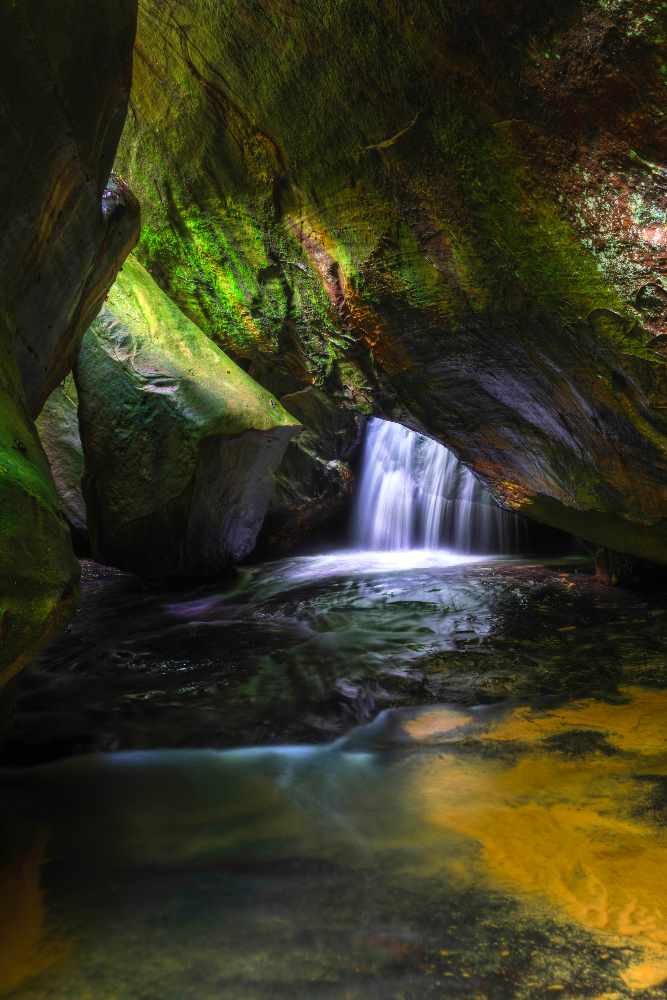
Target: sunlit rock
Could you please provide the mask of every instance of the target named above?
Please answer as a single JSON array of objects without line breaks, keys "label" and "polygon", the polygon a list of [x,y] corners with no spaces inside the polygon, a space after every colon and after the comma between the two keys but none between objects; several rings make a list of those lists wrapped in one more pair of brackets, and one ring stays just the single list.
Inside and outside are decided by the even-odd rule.
[{"label": "sunlit rock", "polygon": [[138,262],[129,259],[110,294],[108,303],[85,337],[75,370],[79,396],[81,433],[86,465],[84,488],[92,549],[96,559],[148,576],[213,575],[252,551],[273,490],[273,475],[298,424],[272,395],[259,386],[215,345],[168,299]]},{"label": "sunlit rock", "polygon": [[157,280],[206,333],[237,357],[266,359],[285,376],[319,386],[340,403],[397,417],[410,414],[476,472],[506,506],[619,551],[667,563],[667,380],[663,343],[667,320],[663,260],[666,235],[665,132],[655,111],[663,105],[665,12],[660,0],[564,5],[508,2],[390,5],[345,2],[326,18],[317,4],[265,4],[203,9],[195,0],[183,0],[178,18],[164,18],[159,0],[142,3],[133,97],[136,112],[124,135],[118,164],[141,197],[145,223],[139,254]]}]

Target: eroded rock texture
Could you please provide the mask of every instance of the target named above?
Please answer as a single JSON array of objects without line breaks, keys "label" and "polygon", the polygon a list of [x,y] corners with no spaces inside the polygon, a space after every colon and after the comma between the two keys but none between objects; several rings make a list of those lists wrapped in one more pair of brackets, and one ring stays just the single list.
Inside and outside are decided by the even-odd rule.
[{"label": "eroded rock texture", "polygon": [[46,402],[37,420],[37,430],[48,460],[58,495],[62,512],[70,528],[77,552],[85,552],[88,546],[86,506],[82,490],[84,470],[84,458],[79,429],[78,412],[78,398],[74,377],[70,374],[64,382],[54,390]]},{"label": "eroded rock texture", "polygon": [[75,370],[79,399],[80,426],[85,458],[84,490],[93,555],[98,560],[151,577],[212,575],[247,555],[253,548],[273,490],[273,475],[298,424],[272,395],[258,385],[214,344],[162,293],[140,263],[130,257],[109,296],[108,302],[85,336]]},{"label": "eroded rock texture", "polygon": [[269,358],[295,391],[314,383],[339,404],[411,419],[450,445],[506,505],[614,548],[667,563],[666,259],[667,164],[665,103],[667,12],[661,0],[456,0],[405,4],[361,2],[142,0],[131,109],[119,166],[142,201],[145,225],[139,254],[157,280],[210,337],[246,364]]},{"label": "eroded rock texture", "polygon": [[358,454],[365,420],[351,411],[338,405],[313,385],[301,390],[284,395],[280,401],[303,426],[303,431],[291,441],[276,475],[276,483],[260,538],[260,551],[270,555],[286,553],[321,540],[322,533],[341,527],[341,522],[348,517],[355,481],[352,464]]},{"label": "eroded rock texture", "polygon": [[0,5],[0,131],[3,155],[0,165],[0,688],[19,670],[68,612],[75,592],[78,567],[73,558],[69,531],[62,517],[48,465],[31,419],[71,366],[71,355],[137,232],[136,205],[118,184],[107,194],[108,212],[101,205],[127,108],[137,0],[103,0],[95,5],[95,17],[84,0],[28,0]]},{"label": "eroded rock texture", "polygon": [[0,170],[0,265],[3,277],[0,293],[31,412],[36,414],[49,394],[70,370],[80,339],[95,315],[115,273],[138,236],[138,205],[119,180],[107,185],[127,109],[131,80],[131,55],[136,22],[136,0],[96,3],[94,17],[82,0],[64,0],[54,5],[45,0],[30,0],[26,3],[4,5],[0,17],[0,38],[4,41],[0,78],[3,100],[0,111],[3,139],[3,166]]}]

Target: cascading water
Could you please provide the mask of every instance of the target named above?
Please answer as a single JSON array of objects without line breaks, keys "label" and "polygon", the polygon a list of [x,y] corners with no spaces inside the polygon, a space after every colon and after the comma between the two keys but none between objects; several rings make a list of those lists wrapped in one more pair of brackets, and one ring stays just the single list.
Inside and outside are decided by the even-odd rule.
[{"label": "cascading water", "polygon": [[446,546],[462,552],[514,552],[520,547],[521,522],[517,516],[500,508],[467,468],[444,446],[399,424],[374,418],[369,421],[364,448],[362,474],[354,516],[354,539],[358,548],[388,551],[404,549],[436,549]]}]

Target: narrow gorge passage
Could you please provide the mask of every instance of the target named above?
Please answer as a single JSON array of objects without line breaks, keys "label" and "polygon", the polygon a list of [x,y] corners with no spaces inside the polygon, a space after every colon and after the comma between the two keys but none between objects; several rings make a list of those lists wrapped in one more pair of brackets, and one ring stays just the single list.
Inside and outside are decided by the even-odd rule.
[{"label": "narrow gorge passage", "polygon": [[667,0],[4,0],[0,14],[0,1000],[667,1000]]}]

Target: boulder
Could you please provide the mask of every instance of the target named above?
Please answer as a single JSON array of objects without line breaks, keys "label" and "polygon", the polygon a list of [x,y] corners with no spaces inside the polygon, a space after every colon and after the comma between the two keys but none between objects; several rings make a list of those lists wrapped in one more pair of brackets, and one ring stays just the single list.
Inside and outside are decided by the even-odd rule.
[{"label": "boulder", "polygon": [[4,358],[0,370],[0,689],[26,665],[44,642],[66,618],[72,609],[76,594],[78,567],[73,556],[69,531],[61,514],[48,463],[26,408],[17,368],[10,355]]},{"label": "boulder", "polygon": [[286,554],[305,544],[316,542],[322,533],[341,526],[340,521],[349,514],[355,480],[353,465],[361,442],[364,418],[336,404],[319,389],[311,387],[281,396],[281,403],[303,424],[303,431],[291,441],[276,475],[276,482],[259,543],[260,550],[267,555]]},{"label": "boulder", "polygon": [[180,0],[178,18],[163,18],[161,0],[146,0],[141,6],[131,120],[122,141],[118,165],[140,197],[146,223],[138,252],[157,280],[208,335],[236,357],[263,360],[304,388],[314,384],[337,404],[413,422],[451,447],[506,506],[615,550],[667,563],[667,284],[665,278],[667,129],[657,110],[664,102],[664,45],[667,11],[661,0],[590,0],[580,3],[522,0],[418,0],[408,5],[345,0],[325,13],[318,2],[203,5],[199,0]]},{"label": "boulder", "polygon": [[94,17],[83,0],[31,0],[18,4],[4,4],[0,13],[0,89],[4,97],[0,111],[0,127],[3,137],[3,165],[0,169],[0,299],[11,334],[30,412],[35,416],[48,396],[70,370],[82,336],[98,310],[119,266],[139,236],[138,205],[121,180],[109,180],[128,105],[137,10],[136,0],[105,0],[95,5]]},{"label": "boulder", "polygon": [[107,304],[86,335],[74,370],[79,394],[79,419],[85,458],[84,489],[92,551],[96,559],[148,577],[211,577],[251,553],[273,492],[273,475],[298,424],[271,394],[261,387],[197,329],[157,286],[142,265],[130,257],[110,293]]}]

